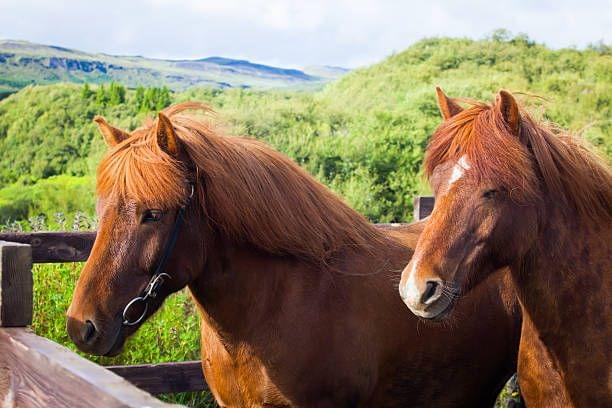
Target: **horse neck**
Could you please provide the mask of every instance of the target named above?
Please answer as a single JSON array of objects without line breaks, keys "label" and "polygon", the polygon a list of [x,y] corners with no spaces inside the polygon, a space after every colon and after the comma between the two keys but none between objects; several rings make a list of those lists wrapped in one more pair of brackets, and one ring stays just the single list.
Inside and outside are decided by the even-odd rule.
[{"label": "horse neck", "polygon": [[[511,267],[525,318],[532,322],[538,336],[550,351],[561,368],[577,371],[587,366],[586,362],[592,362],[594,350],[603,352],[608,346],[605,341],[610,335],[610,318],[607,295],[612,288],[610,273],[610,244],[612,240],[612,229],[609,225],[595,225],[591,222],[581,222],[578,215],[562,211],[556,203],[548,202],[543,213],[543,221],[538,239],[527,255]],[[600,359],[606,364],[606,359]]]},{"label": "horse neck", "polygon": [[[307,266],[289,259],[267,255],[248,246],[226,245],[219,244],[207,249],[207,261],[201,273],[190,286],[191,292],[201,308],[203,313],[219,325],[220,330],[240,336],[241,332],[248,333],[251,327],[261,324],[266,316],[270,317],[276,312],[272,306],[274,302],[282,302],[281,295],[304,276],[308,276]],[[283,270],[293,270],[296,276],[289,280]]]},{"label": "horse neck", "polygon": [[376,256],[364,251],[352,250],[338,253],[331,264],[315,264],[289,256],[281,256],[263,252],[248,244],[239,245],[217,236],[206,249],[207,259],[199,275],[192,282],[189,287],[204,317],[218,332],[226,334],[236,340],[249,341],[248,337],[274,331],[277,324],[289,315],[299,316],[304,313],[325,313],[319,309],[331,298],[340,303],[346,294],[366,297],[372,286],[394,286],[390,283],[389,270],[400,270],[408,257],[406,248],[399,245],[379,246]]}]

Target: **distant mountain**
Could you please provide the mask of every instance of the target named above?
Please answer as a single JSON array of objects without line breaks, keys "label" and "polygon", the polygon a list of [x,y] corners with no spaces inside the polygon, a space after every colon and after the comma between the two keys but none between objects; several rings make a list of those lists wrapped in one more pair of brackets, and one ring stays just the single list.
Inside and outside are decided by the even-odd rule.
[{"label": "distant mountain", "polygon": [[146,58],[141,56],[116,56],[104,54],[92,54],[60,47],[13,40],[0,40],[0,93],[13,91],[30,84],[45,84],[61,82],[84,83],[100,83],[116,81],[131,87],[140,86],[166,86],[175,90],[182,90],[195,86],[207,86],[220,88],[235,87],[264,89],[277,88],[315,88],[339,77],[348,71],[342,68],[332,67],[311,67],[305,70],[287,69],[222,57],[212,57],[193,60],[167,60]]},{"label": "distant mountain", "polygon": [[350,71],[349,69],[335,66],[322,65],[324,66],[312,66],[306,67],[302,70],[309,75],[328,79],[333,80],[337,79]]}]

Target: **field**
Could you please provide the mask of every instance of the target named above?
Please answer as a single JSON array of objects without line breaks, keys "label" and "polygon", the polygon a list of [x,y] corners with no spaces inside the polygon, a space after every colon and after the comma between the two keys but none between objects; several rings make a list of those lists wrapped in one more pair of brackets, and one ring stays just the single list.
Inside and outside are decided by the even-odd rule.
[{"label": "field", "polygon": [[[28,87],[0,102],[0,151],[4,152],[0,166],[0,222],[5,230],[76,229],[96,228],[93,214],[95,166],[106,148],[91,119],[101,113],[112,123],[128,129],[135,129],[148,114],[173,102],[188,100],[205,101],[217,110],[219,123],[228,133],[252,136],[264,140],[291,157],[374,222],[405,222],[411,220],[412,196],[429,191],[419,169],[428,137],[440,120],[433,92],[435,84],[442,86],[449,95],[488,100],[501,88],[515,91],[536,117],[554,122],[585,137],[609,160],[612,156],[612,128],[610,107],[612,98],[612,54],[609,47],[602,45],[581,51],[570,49],[553,51],[522,36],[513,37],[499,31],[489,39],[478,41],[463,39],[426,39],[372,67],[358,70],[316,92],[253,91],[236,89],[221,90],[198,88],[176,93],[160,88],[127,89],[117,83],[110,86],[53,85]],[[128,343],[125,353],[113,359],[92,358],[102,364],[128,364],[197,359],[199,350],[198,319],[186,293],[180,293],[167,301],[165,307]],[[35,302],[34,331],[72,348],[64,327],[64,315],[81,265],[38,265],[35,270]],[[208,396],[182,395],[177,400],[196,406],[209,405]]]}]

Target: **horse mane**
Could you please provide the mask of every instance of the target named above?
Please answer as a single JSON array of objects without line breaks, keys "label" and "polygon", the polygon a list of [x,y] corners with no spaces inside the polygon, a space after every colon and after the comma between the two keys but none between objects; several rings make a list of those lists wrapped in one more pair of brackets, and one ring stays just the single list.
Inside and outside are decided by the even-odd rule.
[{"label": "horse mane", "polygon": [[546,193],[548,199],[575,210],[581,219],[608,222],[612,216],[612,173],[605,161],[589,150],[579,138],[561,130],[556,126],[536,123],[524,109],[520,108],[520,129],[518,137],[511,133],[498,107],[465,99],[471,106],[440,125],[431,138],[425,155],[425,170],[427,177],[431,177],[436,166],[450,160],[455,161],[465,154],[476,177],[502,186],[510,192],[513,199],[519,202],[538,202]]},{"label": "horse mane", "polygon": [[195,170],[190,176],[187,166],[164,152],[157,144],[154,123],[150,121],[132,133],[131,137],[111,149],[103,159],[98,169],[97,193],[101,196],[115,194],[168,209],[181,205],[185,199],[187,180],[191,177],[198,177],[198,200],[206,217],[213,226],[234,242],[249,243],[268,253],[293,256],[317,263],[326,262],[341,250],[350,247],[368,251],[373,250],[374,244],[385,239],[383,233],[290,159],[261,142],[250,138],[225,136],[216,130],[213,121],[184,114],[188,110],[201,110],[210,120],[212,109],[196,102],[186,102],[169,107],[163,112],[171,121],[181,146]]}]

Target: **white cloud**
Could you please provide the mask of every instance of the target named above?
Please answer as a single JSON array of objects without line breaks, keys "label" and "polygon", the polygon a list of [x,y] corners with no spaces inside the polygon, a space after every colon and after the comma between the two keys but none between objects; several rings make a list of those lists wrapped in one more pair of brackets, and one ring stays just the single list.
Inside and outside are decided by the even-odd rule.
[{"label": "white cloud", "polygon": [[50,1],[2,0],[0,4],[0,38],[15,38],[70,47],[86,51],[119,54],[136,54],[164,58],[196,58],[214,55],[243,58],[284,66],[301,66],[319,64],[354,66],[376,62],[395,51],[400,51],[423,37],[445,35],[479,38],[502,26],[514,32],[524,32],[534,39],[554,47],[581,46],[601,40],[609,41],[612,28],[612,9],[606,1],[583,0],[578,4],[570,0],[543,1],[515,0],[415,1],[369,0],[308,1],[286,0],[181,0],[109,0],[102,2],[59,0]]}]

